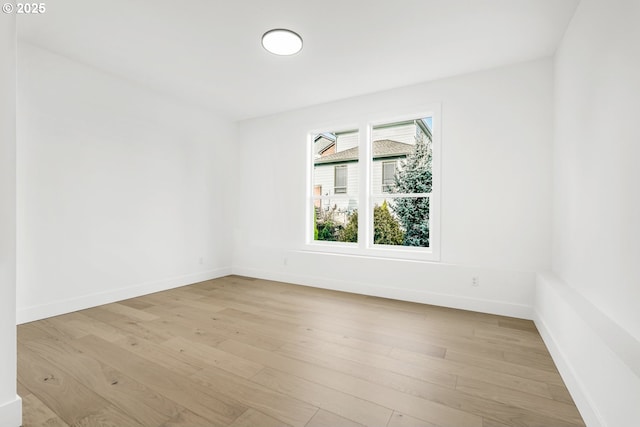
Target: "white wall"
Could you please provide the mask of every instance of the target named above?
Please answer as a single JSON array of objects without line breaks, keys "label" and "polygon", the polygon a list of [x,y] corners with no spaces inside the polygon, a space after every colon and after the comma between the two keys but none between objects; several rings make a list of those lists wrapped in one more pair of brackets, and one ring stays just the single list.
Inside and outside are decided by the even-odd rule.
[{"label": "white wall", "polygon": [[640,246],[640,151],[638,121],[640,110],[640,3],[636,0],[582,0],[560,46],[555,59],[555,103],[553,223],[553,276],[539,282],[540,303],[536,308],[539,326],[548,329],[548,345],[563,359],[557,364],[572,367],[563,372],[578,403],[586,402],[581,408],[590,425],[629,426],[640,424]]},{"label": "white wall", "polygon": [[210,112],[195,109],[134,84],[30,45],[20,43],[18,50],[18,288],[17,293],[18,321],[23,322],[206,279],[230,273],[232,240],[229,223],[233,215],[229,205],[234,167],[233,148],[236,125]]},{"label": "white wall", "polygon": [[[239,126],[239,162],[237,193],[244,196],[237,199],[234,250],[234,272],[325,287],[531,318],[536,271],[550,268],[552,89],[552,61],[547,59],[369,95],[272,116],[241,122]],[[383,117],[385,112],[393,116],[420,112],[435,103],[442,104],[442,187],[441,264],[315,254],[304,251],[306,148],[307,134],[310,130],[352,125],[369,113]],[[480,287],[471,287],[472,275],[480,275]],[[265,188],[278,191],[260,191]]]},{"label": "white wall", "polygon": [[0,426],[15,427],[21,425],[21,401],[16,392],[16,329],[15,325],[16,307],[16,140],[16,24],[15,15],[1,13],[0,18]]}]

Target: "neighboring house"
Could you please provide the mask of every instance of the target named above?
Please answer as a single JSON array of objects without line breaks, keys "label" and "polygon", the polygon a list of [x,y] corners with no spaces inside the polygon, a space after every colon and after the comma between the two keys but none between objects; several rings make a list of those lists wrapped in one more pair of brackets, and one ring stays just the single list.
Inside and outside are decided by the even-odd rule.
[{"label": "neighboring house", "polygon": [[[323,133],[315,136],[314,141],[314,156],[320,156],[330,154],[335,151],[335,146],[336,138],[335,134]],[[328,154],[327,151],[331,151]]]},{"label": "neighboring house", "polygon": [[[315,201],[315,207],[326,211],[335,208],[338,222],[346,222],[346,217],[357,208],[359,173],[358,131],[341,133],[326,133],[317,135],[314,140],[314,196],[330,197]],[[392,191],[396,171],[401,165],[401,161],[413,151],[416,139],[421,133],[431,140],[431,132],[424,120],[414,120],[373,128],[372,165],[372,190],[374,194],[383,194]],[[335,195],[339,197],[330,198]]]}]

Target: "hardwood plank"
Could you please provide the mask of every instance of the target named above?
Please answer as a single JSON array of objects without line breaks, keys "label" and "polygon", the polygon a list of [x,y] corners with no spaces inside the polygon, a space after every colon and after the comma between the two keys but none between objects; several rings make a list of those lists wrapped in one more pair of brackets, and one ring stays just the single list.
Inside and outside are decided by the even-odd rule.
[{"label": "hardwood plank", "polygon": [[[421,381],[439,385],[453,389],[457,380],[457,376],[448,372],[409,367],[405,370],[406,364],[397,364],[389,362],[384,365],[380,364],[375,366],[343,358],[329,347],[324,351],[315,346],[310,347],[291,345],[285,345],[276,352],[284,356],[311,363],[369,381],[401,390],[405,388],[404,384],[413,379],[417,379]],[[404,371],[399,373],[396,371]]]},{"label": "hardwood plank", "polygon": [[23,398],[33,393],[30,392],[27,387],[23,385],[20,381],[17,381],[17,394],[21,397]]},{"label": "hardwood plank", "polygon": [[[312,303],[308,298],[308,291],[295,286],[289,286],[275,298],[272,298],[272,294],[264,291],[265,287],[261,288],[249,288],[248,292],[252,294],[260,291],[267,302],[266,309],[273,309],[278,312],[284,312],[290,315],[300,315],[304,316],[311,312],[315,315],[326,316],[328,309],[340,321],[365,321],[364,315],[376,313],[375,317],[365,318],[370,322],[377,322],[383,326],[391,320],[396,322],[405,321],[409,324],[418,324],[425,320],[425,313],[415,313],[391,307],[384,307],[368,304],[369,300],[360,295],[328,290],[323,290],[315,293]],[[230,294],[242,293],[242,289],[235,288],[231,289],[219,290],[215,294],[225,293]],[[282,308],[289,308],[287,311]]]},{"label": "hardwood plank", "polygon": [[98,414],[109,406],[108,402],[88,388],[79,383],[71,376],[62,370],[52,365],[26,348],[22,344],[18,344],[21,357],[18,358],[18,380],[29,388],[32,393],[69,425],[74,425],[93,414]]},{"label": "hardwood plank", "polygon": [[[201,343],[214,346],[232,336],[236,336],[241,334],[233,334],[214,329],[202,324],[198,321],[186,319],[182,316],[174,316],[169,314],[165,317],[151,322],[146,322],[141,326],[152,333],[150,340],[133,332],[127,332],[127,336],[132,336],[144,338],[149,341],[160,344],[172,338],[179,337],[186,338]],[[156,339],[156,337],[164,337],[164,339]]]},{"label": "hardwood plank", "polygon": [[395,408],[422,419],[445,425],[481,426],[481,418],[477,416],[436,403],[403,393],[338,372],[286,357],[241,343],[229,340],[220,344],[220,348],[254,361],[260,361],[267,366],[343,392],[388,408]]},{"label": "hardwood plank", "polygon": [[17,329],[17,343],[24,343],[41,339],[45,338],[50,338],[50,335],[46,331],[42,330],[39,326],[43,321],[36,322],[32,322],[25,324],[19,325]]},{"label": "hardwood plank", "polygon": [[191,378],[196,382],[206,386],[213,386],[218,387],[224,383],[224,392],[232,395],[244,404],[294,427],[303,427],[317,411],[318,408],[302,401],[284,394],[279,391],[265,387],[256,382],[247,380],[214,367],[207,367]]},{"label": "hardwood plank", "polygon": [[574,401],[569,393],[567,389],[564,385],[548,384],[548,388],[553,399],[562,402],[572,405],[575,405]]},{"label": "hardwood plank", "polygon": [[93,336],[88,336],[74,342],[74,346],[98,359],[110,363],[117,369],[126,373],[139,382],[163,395],[167,398],[208,419],[215,425],[226,425],[230,423],[248,408],[211,388],[203,387],[179,375],[135,354],[116,347],[105,341]]},{"label": "hardwood plank", "polygon": [[520,330],[529,331],[536,333],[538,333],[537,329],[534,322],[530,320],[521,319],[504,317],[498,320],[498,325],[501,327]]},{"label": "hardwood plank", "polygon": [[69,427],[69,425],[65,422],[35,396],[33,394],[22,396],[23,408],[23,414],[22,427]]},{"label": "hardwood plank", "polygon": [[105,323],[115,328],[128,334],[132,334],[154,342],[162,342],[174,336],[164,331],[153,330],[145,326],[143,322],[133,320],[125,315],[108,310],[104,306],[101,306],[79,312],[101,323]]},{"label": "hardwood plank", "polygon": [[483,327],[482,326],[474,328],[474,336],[478,338],[492,342],[507,343],[511,345],[511,347],[519,347],[526,350],[527,352],[534,351],[538,353],[547,354],[547,350],[543,340],[537,332],[508,329],[497,326],[493,326]]},{"label": "hardwood plank", "polygon": [[305,427],[363,427],[363,424],[357,423],[353,421],[339,416],[323,409],[319,409],[318,411]]},{"label": "hardwood plank", "polygon": [[502,423],[492,419],[484,418],[483,419],[483,427],[511,427],[511,425]]},{"label": "hardwood plank", "polygon": [[72,427],[120,427],[124,426],[139,427],[145,427],[145,425],[139,423],[122,413],[112,406],[108,406],[96,412],[92,413],[76,422]]},{"label": "hardwood plank", "polygon": [[438,427],[437,425],[418,419],[396,411],[395,410],[387,426],[388,427]]},{"label": "hardwood plank", "polygon": [[184,376],[188,376],[200,371],[203,367],[200,361],[186,354],[173,352],[163,346],[136,336],[131,335],[122,340],[114,342],[115,345],[137,355],[177,374]]},{"label": "hardwood plank", "polygon": [[544,354],[540,353],[540,354],[532,352],[503,351],[505,361],[524,366],[533,367],[538,369],[556,373],[557,369],[552,359],[548,353]]},{"label": "hardwood plank", "polygon": [[560,402],[513,390],[509,390],[490,384],[475,380],[463,378],[459,378],[456,389],[460,390],[473,395],[487,397],[495,401],[536,412],[546,416],[556,418],[578,426],[584,426],[582,419],[575,406]]},{"label": "hardwood plank", "polygon": [[143,310],[137,309],[118,303],[113,303],[111,304],[103,305],[102,307],[103,309],[126,317],[134,321],[147,321],[154,320],[158,318],[158,316]]},{"label": "hardwood plank", "polygon": [[[417,379],[412,376],[403,375],[388,371],[384,368],[370,368],[372,372],[367,372],[368,365],[362,365],[358,369],[358,363],[342,360],[330,354],[325,356],[330,362],[326,365],[324,360],[318,357],[321,353],[315,350],[303,353],[299,357],[287,351],[286,355],[333,369],[409,394],[471,413],[492,420],[496,420],[516,426],[522,426],[561,425],[557,421],[533,412],[455,391],[453,384],[439,385],[433,382],[428,382]],[[413,371],[412,366],[403,364],[409,368],[409,372]],[[452,379],[457,381],[457,377],[451,375]],[[284,352],[282,348],[279,353]]]},{"label": "hardwood plank", "polygon": [[43,358],[67,372],[78,381],[115,406],[124,413],[131,414],[134,419],[143,425],[160,425],[180,412],[184,409],[122,373],[103,363],[92,358],[73,348],[73,343],[68,342],[62,347],[55,340],[46,341],[32,342],[25,345],[31,352],[42,355]]},{"label": "hardwood plank", "polygon": [[303,327],[298,328],[303,336],[295,342],[300,343],[304,343],[317,341],[322,342],[326,342],[338,345],[345,348],[351,348],[364,351],[371,353],[383,355],[387,355],[392,351],[393,347],[389,345],[360,339],[347,335],[333,332],[329,332],[311,327]]},{"label": "hardwood plank", "polygon": [[122,338],[125,334],[125,332],[109,324],[95,320],[78,311],[64,316],[65,317],[57,320],[51,319],[57,328],[64,328],[70,332],[67,335],[77,338],[88,335],[96,335],[108,341],[112,342]]},{"label": "hardwood plank", "polygon": [[42,320],[36,323],[35,327],[46,331],[47,335],[56,339],[63,338],[76,339],[87,335],[87,333],[83,331],[73,327],[65,322],[65,319],[60,316]]},{"label": "hardwood plank", "polygon": [[336,310],[335,315],[342,315],[352,310],[357,310],[362,306],[368,307],[370,312],[377,309],[381,312],[392,312],[396,310],[405,314],[412,313],[422,316],[428,316],[430,320],[437,319],[448,321],[452,319],[457,323],[465,321],[471,324],[478,324],[478,322],[497,325],[499,320],[505,317],[481,313],[454,309],[404,301],[392,300],[384,298],[324,289],[319,289],[259,279],[249,282],[235,280],[232,275],[229,283],[237,286],[222,285],[218,288],[229,290],[247,290],[251,292],[260,292],[267,297],[273,295],[272,288],[277,288],[281,297],[291,295],[299,295],[299,302],[305,303],[309,301],[308,296],[312,292],[315,299],[333,299],[332,307],[340,308],[336,305],[348,303],[343,307],[349,310]]},{"label": "hardwood plank", "polygon": [[[250,408],[233,422],[229,427],[255,427],[259,426],[262,427],[291,427],[290,425],[271,417],[251,408]],[[305,427],[309,427],[308,423]]]},{"label": "hardwood plank", "polygon": [[537,380],[549,384],[557,385],[561,387],[565,387],[561,377],[557,371],[552,371],[544,370],[533,367],[507,362],[502,359],[496,359],[456,352],[454,351],[448,351],[445,357],[445,359],[457,362],[470,366],[475,366],[484,368],[492,371],[499,372],[530,379]]},{"label": "hardwood plank", "polygon": [[[422,334],[431,329],[440,333],[444,330],[454,332],[458,335],[473,336],[473,325],[463,326],[451,322],[438,324],[431,327],[431,323],[425,322],[426,316],[408,317],[392,316],[388,313],[379,309],[373,310],[367,310],[358,305],[342,301],[323,304],[322,299],[315,295],[312,302],[306,297],[299,296],[291,299],[291,292],[287,292],[277,298],[271,293],[261,291],[259,303],[255,305],[266,311],[282,313],[298,322],[302,319],[313,321],[316,327],[334,325],[338,324],[342,328],[346,323],[353,324],[358,333],[365,334],[373,330],[378,331],[382,334],[391,335],[390,340],[397,336],[407,340],[422,339]],[[225,299],[243,302],[242,290],[234,290],[226,289],[216,291],[216,295],[224,295]],[[395,324],[401,324],[403,327],[389,327]],[[289,297],[289,300],[281,300],[285,297]]]},{"label": "hardwood plank", "polygon": [[134,298],[126,300],[120,301],[117,303],[139,310],[143,310],[149,311],[154,305],[141,297],[139,298]]},{"label": "hardwood plank", "polygon": [[145,311],[147,311],[161,316],[165,314],[168,309],[183,308],[194,308],[206,311],[209,313],[214,313],[228,308],[228,304],[221,305],[217,303],[215,299],[202,297],[194,297],[193,293],[181,290],[172,290],[170,295],[156,294],[144,297],[147,300],[156,304]]},{"label": "hardwood plank", "polygon": [[[251,325],[247,326],[226,318],[215,313],[204,312],[197,309],[189,308],[187,309],[182,309],[178,312],[170,311],[171,315],[153,322],[148,322],[144,323],[145,328],[154,331],[159,331],[156,333],[164,338],[158,341],[163,342],[174,337],[173,331],[176,327],[184,329],[193,329],[194,325],[198,325],[196,335],[201,335],[198,340],[204,339],[208,336],[219,341],[232,338],[235,340],[257,345],[270,350],[274,350],[278,348],[286,342],[278,338],[276,332],[266,336],[256,331]],[[192,339],[196,339],[191,332],[190,334]]]},{"label": "hardwood plank", "polygon": [[251,379],[253,381],[280,392],[304,401],[312,405],[334,413],[349,420],[356,421],[367,426],[379,426],[386,425],[392,413],[390,409],[356,397],[286,373],[272,369],[266,368]]},{"label": "hardwood plank", "polygon": [[189,410],[185,409],[172,418],[161,425],[160,427],[211,427],[213,422]]},{"label": "hardwood plank", "polygon": [[420,366],[427,364],[434,368],[454,374],[459,378],[463,377],[487,382],[505,388],[524,392],[542,397],[551,398],[547,383],[509,374],[494,371],[480,367],[471,366],[453,361],[430,358],[422,354],[399,349],[393,349],[391,356],[416,366]]},{"label": "hardwood plank", "polygon": [[263,367],[263,365],[249,361],[207,345],[195,342],[182,338],[174,338],[165,341],[162,345],[176,352],[189,355],[201,361],[205,364],[210,366],[214,366],[245,378],[249,378],[258,373]]},{"label": "hardwood plank", "polygon": [[[333,334],[338,327],[343,335],[346,333],[363,341],[374,342],[382,342],[389,346],[400,346],[404,348],[417,348],[422,352],[437,357],[444,357],[445,352],[445,348],[427,342],[424,337],[416,334],[406,333],[403,334],[398,331],[388,328],[384,328],[384,333],[379,334],[371,332],[369,324],[360,320],[359,327],[346,329],[343,325],[331,327]],[[297,331],[300,325],[294,323],[277,320],[267,319],[263,316],[253,314],[231,309],[227,309],[219,312],[219,315],[229,318],[234,318],[253,328],[259,328],[262,330],[266,330],[272,333],[276,331],[284,332],[280,334],[279,339],[284,341],[288,337],[282,336],[285,333],[290,335],[292,331]],[[328,330],[330,325],[334,320],[324,316],[321,321],[312,325],[307,325],[307,329],[316,327],[322,330]],[[383,328],[377,328],[374,330],[380,330]]]},{"label": "hardwood plank", "polygon": [[[294,338],[299,334],[301,339],[307,339],[312,340],[317,339],[337,343],[349,347],[354,347],[381,354],[388,354],[393,347],[375,342],[361,340],[341,333],[334,333],[316,329],[315,326],[318,322],[322,324],[324,320],[319,321],[304,311],[298,316],[293,316],[285,314],[281,311],[267,310],[259,302],[254,305],[243,304],[227,298],[224,303],[228,308],[232,308],[236,310],[257,315],[259,319],[271,319],[289,322],[295,329],[295,335],[291,336],[290,339]],[[203,300],[208,300],[208,298],[203,298]]]}]

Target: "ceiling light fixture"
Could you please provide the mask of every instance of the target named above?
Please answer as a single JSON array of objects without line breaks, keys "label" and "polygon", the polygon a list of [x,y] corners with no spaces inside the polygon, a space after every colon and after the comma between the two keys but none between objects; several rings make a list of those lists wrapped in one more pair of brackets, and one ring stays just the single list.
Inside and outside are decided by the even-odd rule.
[{"label": "ceiling light fixture", "polygon": [[293,55],[299,52],[302,48],[303,42],[301,37],[296,33],[287,29],[273,29],[266,32],[262,37],[262,44],[265,49],[273,54],[285,56],[289,55]]}]

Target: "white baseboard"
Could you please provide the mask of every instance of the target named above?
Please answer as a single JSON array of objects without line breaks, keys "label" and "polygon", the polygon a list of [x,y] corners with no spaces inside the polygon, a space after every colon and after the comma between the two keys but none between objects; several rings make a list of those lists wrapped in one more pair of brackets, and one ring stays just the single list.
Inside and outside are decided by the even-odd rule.
[{"label": "white baseboard", "polygon": [[152,282],[143,283],[124,288],[86,295],[70,299],[55,301],[47,304],[17,309],[17,324],[21,324],[97,306],[153,293],[221,277],[231,274],[231,268],[227,267],[183,276],[169,278]]},{"label": "white baseboard", "polygon": [[233,274],[300,285],[367,295],[453,308],[500,315],[526,319],[532,319],[532,306],[465,296],[439,293],[427,291],[394,287],[388,287],[361,282],[330,279],[306,275],[300,275],[245,268],[233,267]]},{"label": "white baseboard", "polygon": [[536,312],[534,321],[538,330],[562,377],[570,393],[584,420],[588,427],[603,427],[605,426],[593,403],[585,391],[585,387],[576,373],[567,357],[566,357],[547,326],[538,313]]},{"label": "white baseboard", "polygon": [[8,402],[0,405],[0,426],[7,427],[20,427],[22,424],[22,399],[18,396],[13,400]]},{"label": "white baseboard", "polygon": [[576,291],[550,272],[537,275],[534,321],[564,381],[588,427],[634,427],[640,425],[640,342]]}]

